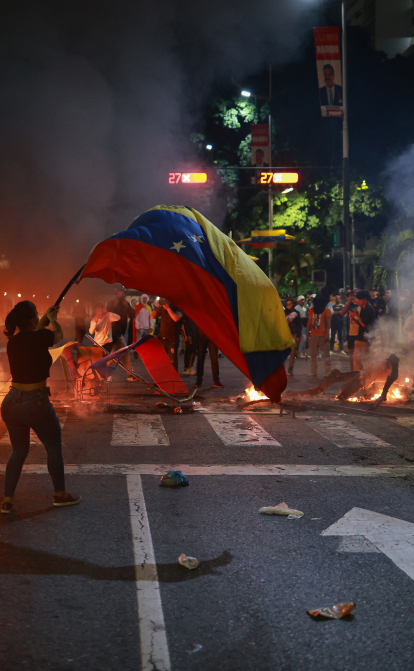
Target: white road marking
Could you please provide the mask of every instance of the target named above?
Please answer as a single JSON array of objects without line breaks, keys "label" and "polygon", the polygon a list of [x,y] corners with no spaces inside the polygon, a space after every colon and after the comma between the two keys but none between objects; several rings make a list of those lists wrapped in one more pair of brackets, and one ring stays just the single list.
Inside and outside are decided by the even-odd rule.
[{"label": "white road marking", "polygon": [[162,422],[161,415],[135,414],[126,415],[124,414],[114,414],[113,427],[111,446],[132,446],[169,445],[169,439]]},{"label": "white road marking", "polygon": [[171,667],[166,631],[162,607],[155,557],[140,475],[127,475],[127,482],[135,564],[139,628],[140,632],[141,666],[142,671],[170,671]]},{"label": "white road marking", "polygon": [[[250,464],[232,465],[204,465],[200,466],[185,464],[65,464],[65,472],[69,475],[94,475],[101,476],[138,474],[143,475],[155,475],[160,476],[170,469],[180,470],[188,476],[296,476],[314,477],[318,476],[331,477],[405,477],[414,474],[414,466],[409,465],[399,466],[390,465],[372,466],[346,465],[307,465],[303,464],[259,465]],[[48,473],[46,464],[25,464],[23,468],[23,475],[42,475]],[[2,464],[0,468],[0,474],[5,473],[6,465]]]},{"label": "white road marking", "polygon": [[414,579],[414,524],[395,518],[361,508],[353,508],[343,517],[320,534],[326,536],[363,536],[371,542],[412,579]]},{"label": "white road marking", "polygon": [[342,538],[337,549],[338,552],[357,553],[380,553],[380,551],[373,543],[363,536],[348,536],[343,538]]},{"label": "white road marking", "polygon": [[321,435],[341,448],[376,448],[391,447],[390,444],[371,434],[359,430],[343,420],[320,419],[315,421],[309,421],[307,425]]},{"label": "white road marking", "polygon": [[230,415],[223,413],[216,413],[218,414],[206,415],[206,419],[223,442],[227,445],[233,445],[238,446],[245,445],[254,446],[258,445],[281,446],[279,442],[268,433],[254,420],[250,416],[242,414],[236,414]]},{"label": "white road marking", "polygon": [[[66,411],[60,412],[62,411],[56,410],[56,413],[60,423],[62,432],[66,421],[67,415]],[[42,445],[41,441],[32,429],[30,431],[30,445],[35,446]],[[0,445],[11,445],[10,438],[7,430],[6,433],[1,437],[0,441]]]}]

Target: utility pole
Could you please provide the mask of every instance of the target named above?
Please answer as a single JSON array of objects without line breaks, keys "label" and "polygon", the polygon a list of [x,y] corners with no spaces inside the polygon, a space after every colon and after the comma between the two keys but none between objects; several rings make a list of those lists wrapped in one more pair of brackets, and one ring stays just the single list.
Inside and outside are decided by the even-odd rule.
[{"label": "utility pole", "polygon": [[[269,125],[269,160],[271,166],[272,164],[272,155],[271,122],[270,103],[272,95],[272,68],[270,63],[269,66],[269,117],[268,121]],[[269,230],[273,230],[273,195],[271,185],[269,185],[268,194],[268,218]],[[269,267],[268,272],[269,279],[272,280],[272,276],[271,265],[273,257],[272,249],[270,247],[268,254],[268,263]]]},{"label": "utility pole", "polygon": [[350,228],[349,203],[350,195],[349,172],[349,146],[348,123],[347,84],[347,41],[346,36],[347,32],[346,27],[346,0],[341,0],[342,18],[342,52],[343,66],[342,70],[343,76],[343,168],[343,214],[344,236],[344,252],[343,250],[344,280],[345,287],[351,286],[350,277]]}]

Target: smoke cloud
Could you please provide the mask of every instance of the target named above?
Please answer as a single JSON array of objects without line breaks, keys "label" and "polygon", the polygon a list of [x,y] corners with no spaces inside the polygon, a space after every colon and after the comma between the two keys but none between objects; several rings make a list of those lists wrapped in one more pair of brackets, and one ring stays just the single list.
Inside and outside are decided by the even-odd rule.
[{"label": "smoke cloud", "polygon": [[[166,0],[155,3],[94,1],[63,3],[41,0],[10,4],[2,18],[0,52],[0,218],[2,230],[0,288],[14,296],[19,291],[25,299],[32,293],[57,294],[86,259],[92,246],[105,237],[128,226],[133,218],[150,207],[163,202],[181,202],[184,196],[167,184],[168,172],[187,165],[198,166],[200,160],[189,137],[201,119],[201,110],[214,82],[244,78],[269,62],[281,65],[298,56],[304,40],[319,16],[321,0],[259,0],[255,3],[244,0],[212,0],[208,3]],[[220,209],[212,197],[207,215],[220,226]],[[201,200],[187,192],[185,198],[196,208]]]}]

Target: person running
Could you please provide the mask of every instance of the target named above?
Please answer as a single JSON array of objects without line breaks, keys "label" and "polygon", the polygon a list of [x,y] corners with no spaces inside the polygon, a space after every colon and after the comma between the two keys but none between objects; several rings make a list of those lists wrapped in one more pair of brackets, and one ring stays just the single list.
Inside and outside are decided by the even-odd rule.
[{"label": "person running", "polygon": [[[28,455],[30,447],[30,428],[35,432],[47,451],[47,465],[54,487],[53,506],[58,507],[74,505],[80,502],[81,496],[73,496],[65,490],[65,478],[62,451],[61,427],[53,406],[49,399],[50,391],[47,385],[52,359],[48,349],[63,339],[62,329],[57,320],[58,306],[50,307],[40,321],[36,307],[31,301],[20,301],[6,317],[4,333],[8,339],[7,352],[12,378],[12,385],[1,406],[1,416],[8,430],[13,451],[6,466],[4,498],[0,508],[1,513],[8,514],[14,509],[13,498],[23,465]],[[49,321],[53,330],[45,328]]]},{"label": "person running", "polygon": [[329,375],[331,371],[330,363],[329,344],[329,332],[331,317],[331,312],[326,306],[326,299],[320,294],[314,297],[313,307],[309,309],[308,316],[307,339],[309,343],[309,347],[311,358],[311,373],[308,377],[317,378],[317,359],[319,348],[323,354],[325,366],[325,378]]},{"label": "person running", "polygon": [[294,306],[292,299],[286,299],[285,312],[286,318],[292,335],[296,343],[296,347],[292,349],[289,358],[288,375],[293,377],[293,369],[298,345],[300,342],[302,331],[302,324],[300,314]]}]

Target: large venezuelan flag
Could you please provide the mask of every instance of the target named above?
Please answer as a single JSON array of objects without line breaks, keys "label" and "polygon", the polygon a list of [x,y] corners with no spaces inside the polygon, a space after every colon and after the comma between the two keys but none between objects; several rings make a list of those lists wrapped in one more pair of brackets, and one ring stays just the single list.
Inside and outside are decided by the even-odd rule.
[{"label": "large venezuelan flag", "polygon": [[81,277],[98,277],[109,283],[121,283],[127,287],[145,291],[150,294],[165,297],[189,316],[245,375],[274,402],[279,401],[281,393],[286,386],[286,376],[283,364],[294,344],[277,291],[267,277],[238,246],[198,212],[192,208],[160,205],[146,212],[133,221],[128,229],[97,244],[87,262]]}]

